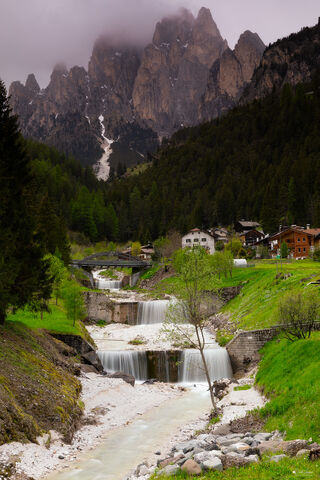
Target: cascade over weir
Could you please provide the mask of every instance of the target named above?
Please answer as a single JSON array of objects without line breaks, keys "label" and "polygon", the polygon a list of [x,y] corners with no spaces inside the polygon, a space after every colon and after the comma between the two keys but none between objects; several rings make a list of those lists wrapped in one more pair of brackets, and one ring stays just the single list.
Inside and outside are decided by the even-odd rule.
[{"label": "cascade over weir", "polygon": [[[149,379],[155,379],[165,382],[192,384],[205,383],[206,379],[199,350],[194,349],[176,350],[147,350],[147,344],[145,350],[130,350],[126,344],[125,349],[119,349],[115,342],[110,342],[110,348],[103,348],[97,352],[105,370],[109,373],[122,372],[129,374],[135,377],[137,381],[145,381]],[[168,309],[175,301],[171,300],[155,300],[139,301],[134,313],[127,324],[133,325],[160,326],[165,320]],[[204,351],[212,381],[232,377],[232,370],[230,360],[226,349],[222,348],[210,338],[210,345]],[[96,274],[96,284],[102,289],[121,288],[121,282],[112,282]]]}]

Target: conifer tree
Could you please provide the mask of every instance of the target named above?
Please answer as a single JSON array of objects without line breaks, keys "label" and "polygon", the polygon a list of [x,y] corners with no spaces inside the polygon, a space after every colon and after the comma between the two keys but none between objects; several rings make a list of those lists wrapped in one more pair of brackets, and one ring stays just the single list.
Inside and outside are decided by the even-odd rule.
[{"label": "conifer tree", "polygon": [[15,309],[23,306],[28,303],[33,304],[39,303],[40,299],[46,299],[50,297],[51,289],[47,268],[47,262],[43,259],[44,249],[36,232],[35,218],[32,214],[33,194],[31,186],[32,180],[29,160],[25,152],[18,127],[17,117],[12,114],[4,84],[0,79],[0,233],[0,324],[4,323],[9,307]]}]

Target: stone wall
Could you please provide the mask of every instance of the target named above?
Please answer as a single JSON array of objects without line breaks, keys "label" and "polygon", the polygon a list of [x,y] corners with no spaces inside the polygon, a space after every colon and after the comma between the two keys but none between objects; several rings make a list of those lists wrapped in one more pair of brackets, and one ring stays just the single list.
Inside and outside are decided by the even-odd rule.
[{"label": "stone wall", "polygon": [[109,324],[110,323],[116,323],[135,324],[135,319],[137,318],[138,302],[129,302],[117,303],[109,299],[109,298],[106,294],[102,292],[87,291],[83,293],[88,319],[92,321],[97,321],[102,320]]},{"label": "stone wall", "polygon": [[97,321],[102,320],[108,323],[113,323],[114,307],[114,303],[108,298],[106,294],[102,292],[87,291],[83,292],[84,300],[88,318],[90,320]]},{"label": "stone wall", "polygon": [[[228,351],[232,366],[234,372],[244,369],[252,362],[256,362],[260,360],[259,350],[269,341],[273,339],[277,335],[284,326],[278,325],[275,326],[270,328],[251,331],[247,331],[239,332],[226,346],[227,351]],[[314,330],[320,330],[320,322],[315,325]]]},{"label": "stone wall", "polygon": [[122,303],[114,304],[113,319],[111,320],[115,323],[121,323],[125,324],[134,325],[136,322],[138,307],[138,302],[129,302],[125,303]]}]

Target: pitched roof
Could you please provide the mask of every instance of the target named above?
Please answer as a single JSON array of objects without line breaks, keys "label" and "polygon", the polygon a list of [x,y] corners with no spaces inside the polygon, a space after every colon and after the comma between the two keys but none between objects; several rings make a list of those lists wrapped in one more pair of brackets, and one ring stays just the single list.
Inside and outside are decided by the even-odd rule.
[{"label": "pitched roof", "polygon": [[270,239],[276,238],[292,230],[305,235],[314,236],[320,235],[320,228],[308,229],[304,229],[303,227],[297,226],[292,226],[284,229],[279,232],[275,233],[276,234],[271,235]]},{"label": "pitched roof", "polygon": [[256,227],[261,225],[257,222],[251,221],[249,221],[242,220],[237,222],[239,224],[243,227]]}]

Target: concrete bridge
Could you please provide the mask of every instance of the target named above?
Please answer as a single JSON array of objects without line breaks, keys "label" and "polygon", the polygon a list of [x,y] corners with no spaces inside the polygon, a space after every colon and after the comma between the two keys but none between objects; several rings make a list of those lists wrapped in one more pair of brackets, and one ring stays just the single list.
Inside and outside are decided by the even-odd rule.
[{"label": "concrete bridge", "polygon": [[151,263],[140,259],[135,257],[131,255],[120,252],[100,252],[86,257],[81,260],[72,260],[70,265],[76,268],[82,269],[83,273],[89,278],[92,288],[96,287],[95,286],[92,271],[94,269],[114,267],[123,268],[121,267],[131,268],[134,275],[141,271],[151,266]]},{"label": "concrete bridge", "polygon": [[112,267],[126,267],[136,269],[143,269],[151,266],[151,263],[132,256],[130,254],[126,254],[119,252],[101,252],[88,256],[81,260],[73,260],[70,265],[81,267],[81,268],[86,267],[92,268],[99,267],[103,268]]}]

